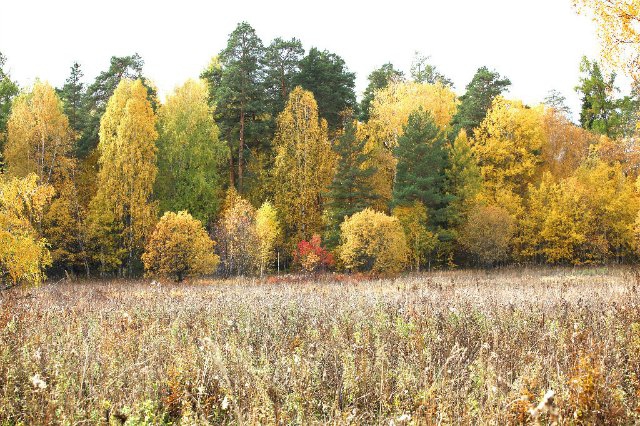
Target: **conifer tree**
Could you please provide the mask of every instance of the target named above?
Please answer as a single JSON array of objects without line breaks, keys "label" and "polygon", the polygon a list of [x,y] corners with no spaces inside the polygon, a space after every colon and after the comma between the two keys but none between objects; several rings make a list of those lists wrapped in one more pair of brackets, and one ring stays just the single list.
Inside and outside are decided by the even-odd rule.
[{"label": "conifer tree", "polygon": [[325,239],[327,247],[334,248],[339,243],[340,231],[340,223],[347,217],[372,205],[376,198],[371,182],[371,177],[376,171],[375,167],[367,162],[368,157],[365,152],[366,139],[358,138],[356,134],[356,123],[348,113],[343,132],[334,145],[334,151],[337,155],[337,165],[335,175],[327,194],[327,207],[329,211],[329,228]]},{"label": "conifer tree", "polygon": [[491,71],[486,67],[481,67],[477,71],[471,81],[466,87],[466,91],[464,95],[459,98],[461,102],[453,121],[455,130],[464,129],[469,133],[479,126],[484,119],[488,111],[491,107],[494,99],[508,89],[511,84],[510,79],[501,77],[496,71]]},{"label": "conifer tree", "polygon": [[220,84],[215,88],[216,116],[216,121],[221,128],[222,138],[228,142],[232,150],[232,157],[230,157],[230,170],[234,168],[233,159],[237,162],[237,183],[233,173],[230,174],[231,184],[236,184],[239,193],[243,193],[243,183],[245,168],[245,151],[264,142],[263,133],[266,125],[264,121],[265,103],[265,93],[263,83],[263,66],[264,48],[262,42],[252,27],[247,22],[241,22],[230,35],[225,49],[220,53],[219,58],[221,66],[219,76]]},{"label": "conifer tree", "polygon": [[409,206],[418,201],[427,208],[432,229],[443,228],[447,226],[449,205],[454,198],[447,192],[447,182],[445,170],[447,169],[449,160],[445,146],[446,140],[444,135],[435,123],[432,114],[420,109],[410,115],[408,123],[404,129],[404,134],[399,138],[395,154],[398,162],[397,166],[396,179],[393,192],[393,205],[400,205]]}]

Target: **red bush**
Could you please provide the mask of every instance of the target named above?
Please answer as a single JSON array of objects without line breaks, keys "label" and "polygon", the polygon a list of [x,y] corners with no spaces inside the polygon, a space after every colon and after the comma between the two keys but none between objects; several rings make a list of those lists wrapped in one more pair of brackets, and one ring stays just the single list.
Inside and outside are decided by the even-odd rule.
[{"label": "red bush", "polygon": [[321,239],[319,235],[315,234],[310,241],[300,241],[294,254],[294,262],[299,265],[305,270],[309,272],[314,272],[320,270],[325,270],[333,266],[335,262],[333,255],[321,246]]}]

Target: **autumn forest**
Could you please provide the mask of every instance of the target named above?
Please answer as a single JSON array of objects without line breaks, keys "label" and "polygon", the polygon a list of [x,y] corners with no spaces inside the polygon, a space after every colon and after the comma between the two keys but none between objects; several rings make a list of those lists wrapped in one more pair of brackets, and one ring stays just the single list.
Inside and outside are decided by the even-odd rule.
[{"label": "autumn forest", "polygon": [[[62,88],[40,80],[24,88],[3,69],[6,58],[0,54],[0,278],[6,285],[41,282],[52,276],[114,277],[165,276],[180,281],[189,276],[205,274],[261,276],[278,271],[342,271],[381,274],[462,267],[492,267],[511,264],[549,265],[628,264],[640,260],[640,150],[638,146],[640,89],[635,78],[630,87],[619,87],[613,61],[623,59],[623,50],[608,49],[610,57],[584,58],[576,67],[576,89],[581,99],[581,111],[570,111],[561,93],[551,91],[541,105],[528,105],[509,96],[510,79],[496,70],[481,66],[463,90],[456,91],[451,81],[426,56],[416,55],[409,73],[387,63],[369,73],[367,90],[357,99],[354,74],[341,56],[315,47],[306,51],[298,38],[263,41],[249,23],[241,22],[229,36],[226,46],[199,75],[181,84],[161,102],[153,82],[145,76],[142,56],[111,57],[110,65],[89,84],[84,84],[81,64],[74,63]],[[592,0],[580,4],[595,15],[606,43],[607,31],[630,32],[631,26],[606,26],[611,17]]]}]

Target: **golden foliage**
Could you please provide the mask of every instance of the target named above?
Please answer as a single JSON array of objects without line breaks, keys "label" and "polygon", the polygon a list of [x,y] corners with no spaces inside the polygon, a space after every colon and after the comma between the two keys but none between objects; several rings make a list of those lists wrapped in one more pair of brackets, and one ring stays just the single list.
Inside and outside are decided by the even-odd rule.
[{"label": "golden foliage", "polygon": [[274,176],[275,205],[281,217],[291,248],[299,241],[306,240],[322,230],[323,195],[332,181],[336,159],[327,136],[327,125],[325,119],[319,119],[317,105],[312,93],[297,86],[290,94],[284,111],[278,116],[276,135],[274,141],[275,157]]},{"label": "golden foliage", "polygon": [[587,157],[590,151],[590,147],[598,144],[598,137],[584,129],[578,127],[572,123],[563,115],[552,109],[546,109],[543,118],[544,143],[542,147],[542,151],[543,169],[550,171],[555,178],[565,178],[571,175],[582,163]]},{"label": "golden foliage", "polygon": [[494,192],[499,188],[505,188],[523,196],[529,183],[533,182],[538,168],[542,161],[540,154],[545,143],[545,134],[543,130],[544,107],[540,106],[533,108],[526,107],[519,101],[510,101],[498,96],[494,101],[490,110],[479,128],[475,130],[473,147],[486,187],[490,192]]},{"label": "golden foliage", "polygon": [[74,137],[67,118],[64,114],[61,102],[56,93],[54,88],[47,83],[37,81],[30,92],[20,95],[13,103],[11,115],[8,122],[8,137],[4,155],[7,163],[7,173],[13,176],[24,177],[31,173],[35,173],[40,179],[43,184],[57,183],[63,179],[73,165],[70,154],[73,145]]},{"label": "golden foliage", "polygon": [[100,211],[91,213],[92,218],[109,213],[122,227],[124,247],[131,258],[143,248],[145,240],[156,221],[156,205],[151,200],[154,182],[157,174],[155,141],[157,137],[155,126],[156,118],[147,97],[147,90],[140,80],[134,81],[123,79],[108,102],[106,111],[101,120],[98,149],[100,153],[96,195],[92,203],[91,209],[107,209],[108,213]]},{"label": "golden foliage", "polygon": [[383,146],[392,150],[397,144],[397,140],[403,133],[403,129],[407,125],[410,114],[420,108],[431,113],[437,126],[443,130],[447,127],[456,111],[458,101],[455,93],[448,87],[439,83],[433,84],[402,81],[398,82],[391,82],[389,86],[376,92],[375,97],[371,105],[371,115],[366,127],[371,146]]},{"label": "golden foliage", "polygon": [[82,223],[83,210],[80,205],[74,180],[76,173],[76,163],[72,156],[74,137],[67,118],[64,114],[61,102],[53,87],[46,83],[37,81],[31,90],[16,99],[8,125],[8,140],[6,152],[7,169],[9,175],[23,177],[34,172],[43,184],[50,184],[54,187],[56,194],[49,207],[45,211],[42,223],[42,231],[51,246],[52,259],[57,266],[68,267],[82,264],[84,259],[84,233]]},{"label": "golden foliage", "polygon": [[406,265],[409,255],[409,250],[403,228],[397,217],[392,217],[368,208],[345,219],[341,227],[341,244],[338,250],[341,260],[347,269],[354,270],[369,270],[374,272],[387,273],[400,272]]},{"label": "golden foliage", "polygon": [[49,185],[38,185],[38,176],[32,173],[21,179],[15,178],[4,180],[0,177],[0,282],[7,275],[13,284],[23,282],[31,284],[39,284],[45,279],[44,268],[51,264],[51,258],[47,245],[47,241],[39,235],[37,228],[42,219],[46,207],[54,194],[54,189]]},{"label": "golden foliage", "polygon": [[597,31],[600,38],[602,56],[611,66],[623,68],[635,81],[640,80],[640,0],[574,0],[573,2],[581,12],[587,11],[592,17],[597,26]]},{"label": "golden foliage", "polygon": [[211,239],[200,222],[185,211],[176,213],[166,212],[157,224],[146,246],[145,254],[141,255],[147,275],[170,276],[179,281],[188,276],[213,273],[216,269],[220,259],[214,252],[215,243]]},{"label": "golden foliage", "polygon": [[538,259],[550,263],[569,263],[576,264],[621,260],[626,256],[634,255],[637,245],[634,230],[637,213],[640,203],[632,181],[623,174],[619,164],[611,166],[597,159],[590,159],[571,176],[556,183],[549,173],[545,174],[539,186],[530,188],[526,216],[520,223],[521,230],[518,241],[520,255],[526,259]]},{"label": "golden foliage", "polygon": [[436,246],[438,240],[437,235],[427,230],[428,216],[426,207],[417,201],[412,206],[398,206],[393,209],[392,215],[398,219],[403,227],[409,251],[409,255],[412,267],[416,270],[420,270],[420,266],[424,264],[427,259]]},{"label": "golden foliage", "polygon": [[277,217],[277,212],[271,203],[267,201],[256,211],[256,231],[259,242],[259,250],[260,274],[263,275],[275,258],[275,248],[282,238],[282,230]]},{"label": "golden foliage", "polygon": [[218,251],[221,257],[223,271],[228,275],[238,275],[253,274],[259,268],[260,242],[256,225],[256,209],[236,192],[234,188],[230,188],[226,197],[221,215],[216,227],[216,237],[218,241]]}]

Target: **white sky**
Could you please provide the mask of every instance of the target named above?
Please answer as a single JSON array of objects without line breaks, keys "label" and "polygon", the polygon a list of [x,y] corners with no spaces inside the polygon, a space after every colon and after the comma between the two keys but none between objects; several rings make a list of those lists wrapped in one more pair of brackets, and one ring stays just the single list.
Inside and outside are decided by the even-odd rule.
[{"label": "white sky", "polygon": [[8,68],[13,78],[23,86],[31,84],[37,76],[56,86],[61,86],[73,61],[81,62],[87,83],[108,66],[110,57],[139,53],[145,61],[145,74],[156,82],[162,96],[191,76],[196,78],[212,57],[225,46],[228,35],[241,20],[251,23],[266,46],[275,36],[300,38],[307,50],[313,46],[332,51],[343,57],[351,70],[357,72],[357,95],[365,89],[369,72],[388,61],[408,73],[415,50],[431,56],[431,62],[455,83],[457,93],[462,93],[478,67],[486,65],[511,79],[512,85],[509,96],[533,104],[541,101],[550,89],[557,89],[565,95],[574,113],[578,110],[579,100],[573,89],[577,83],[579,62],[583,54],[597,59],[598,49],[594,26],[587,17],[576,15],[569,0],[528,0],[369,1],[329,0],[307,2],[298,0],[266,1],[254,0],[217,2],[192,0],[170,1],[115,0],[103,1],[79,0],[6,0],[0,8],[0,49],[8,58]]}]

